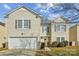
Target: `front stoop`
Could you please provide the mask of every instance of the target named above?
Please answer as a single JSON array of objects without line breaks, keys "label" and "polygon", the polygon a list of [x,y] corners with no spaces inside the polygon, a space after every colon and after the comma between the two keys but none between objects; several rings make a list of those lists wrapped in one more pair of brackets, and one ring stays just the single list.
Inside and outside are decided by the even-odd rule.
[{"label": "front stoop", "polygon": [[51,49],[47,47],[43,48],[46,50],[44,51],[51,51]]}]

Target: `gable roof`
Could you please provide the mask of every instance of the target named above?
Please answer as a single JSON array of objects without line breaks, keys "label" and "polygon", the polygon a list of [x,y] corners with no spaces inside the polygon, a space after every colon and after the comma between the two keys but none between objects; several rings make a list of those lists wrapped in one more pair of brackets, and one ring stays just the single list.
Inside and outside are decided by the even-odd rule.
[{"label": "gable roof", "polygon": [[56,19],[60,18],[67,22],[68,24],[69,20],[68,19],[62,16],[58,16],[60,17],[57,17],[53,20],[50,21],[51,23],[55,21]]},{"label": "gable roof", "polygon": [[23,8],[29,11],[33,14],[37,16],[42,17],[41,15],[34,11],[34,10],[24,6],[20,6],[16,8],[8,13],[4,16],[6,18],[12,13],[22,8]]}]

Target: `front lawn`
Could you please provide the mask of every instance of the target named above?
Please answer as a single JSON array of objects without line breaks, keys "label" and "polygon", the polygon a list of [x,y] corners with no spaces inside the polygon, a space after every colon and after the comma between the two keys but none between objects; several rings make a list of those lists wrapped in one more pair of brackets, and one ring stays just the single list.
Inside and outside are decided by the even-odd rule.
[{"label": "front lawn", "polygon": [[72,46],[68,47],[60,47],[50,48],[52,50],[50,51],[41,50],[37,51],[36,55],[39,56],[79,56],[79,46]]}]

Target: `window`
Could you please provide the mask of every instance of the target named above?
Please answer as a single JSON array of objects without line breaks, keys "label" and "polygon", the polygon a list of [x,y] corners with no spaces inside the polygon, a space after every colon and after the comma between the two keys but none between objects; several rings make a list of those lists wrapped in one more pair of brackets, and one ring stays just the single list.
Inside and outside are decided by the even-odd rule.
[{"label": "window", "polygon": [[65,41],[65,38],[63,37],[61,37],[61,42]]},{"label": "window", "polygon": [[55,32],[62,31],[66,31],[66,25],[60,24],[55,24]]},{"label": "window", "polygon": [[18,26],[18,28],[22,28],[22,20],[18,20],[17,24]]},{"label": "window", "polygon": [[57,37],[56,40],[57,38],[57,42],[61,42],[65,41],[65,38],[63,37]]},{"label": "window", "polygon": [[16,20],[15,23],[15,27],[18,28],[30,28],[30,23],[31,25],[30,20]]},{"label": "window", "polygon": [[56,24],[55,27],[55,31],[57,31],[55,32],[60,31],[60,24]]},{"label": "window", "polygon": [[24,28],[30,28],[30,20],[24,20]]},{"label": "window", "polygon": [[42,29],[42,33],[46,33],[47,35],[47,26],[43,26]]},{"label": "window", "polygon": [[60,42],[60,37],[57,37],[57,42]]},{"label": "window", "polygon": [[66,31],[66,25],[61,25],[61,29],[62,31]]}]

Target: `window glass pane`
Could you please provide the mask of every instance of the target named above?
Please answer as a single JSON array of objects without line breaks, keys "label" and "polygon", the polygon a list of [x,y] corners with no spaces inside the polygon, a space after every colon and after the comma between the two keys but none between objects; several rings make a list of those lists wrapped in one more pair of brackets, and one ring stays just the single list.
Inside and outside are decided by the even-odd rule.
[{"label": "window glass pane", "polygon": [[24,28],[29,28],[30,26],[30,21],[28,20],[24,20]]},{"label": "window glass pane", "polygon": [[61,31],[66,31],[66,25],[61,25]]},{"label": "window glass pane", "polygon": [[47,26],[46,27],[45,25],[44,30],[47,35]]},{"label": "window glass pane", "polygon": [[18,26],[18,28],[22,28],[22,20],[17,20]]},{"label": "window glass pane", "polygon": [[66,31],[66,25],[64,25],[64,31]]},{"label": "window glass pane", "polygon": [[55,32],[60,31],[60,24],[56,24],[55,27],[55,31],[57,31]]},{"label": "window glass pane", "polygon": [[43,26],[42,28],[42,32],[47,34],[47,26]]},{"label": "window glass pane", "polygon": [[61,37],[61,42],[65,41],[65,38],[63,37]]},{"label": "window glass pane", "polygon": [[57,37],[57,42],[60,42],[60,37]]}]

